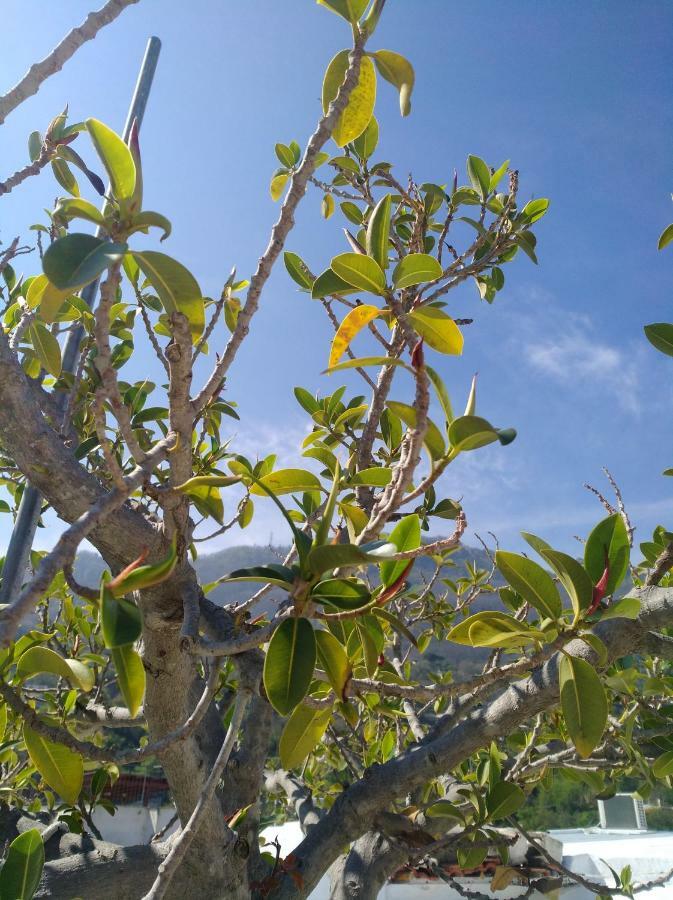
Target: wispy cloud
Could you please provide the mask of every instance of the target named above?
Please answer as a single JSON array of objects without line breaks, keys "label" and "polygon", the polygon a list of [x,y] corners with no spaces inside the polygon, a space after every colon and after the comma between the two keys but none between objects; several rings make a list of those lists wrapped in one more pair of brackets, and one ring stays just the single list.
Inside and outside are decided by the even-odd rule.
[{"label": "wispy cloud", "polygon": [[637,416],[641,413],[642,364],[642,351],[636,346],[621,346],[608,342],[599,336],[597,323],[586,315],[560,308],[552,296],[536,296],[529,298],[536,306],[527,308],[524,329],[523,356],[526,363],[538,373],[564,385],[575,385],[583,391],[589,386],[609,391],[625,411]]}]

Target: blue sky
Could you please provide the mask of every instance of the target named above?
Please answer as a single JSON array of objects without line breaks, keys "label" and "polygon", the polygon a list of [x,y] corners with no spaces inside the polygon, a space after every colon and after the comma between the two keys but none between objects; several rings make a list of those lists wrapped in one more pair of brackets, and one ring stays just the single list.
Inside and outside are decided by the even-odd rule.
[{"label": "blue sky", "polygon": [[[673,482],[659,474],[673,463],[671,361],[650,349],[642,334],[643,323],[671,319],[671,253],[656,252],[657,235],[673,217],[673,102],[670,72],[673,14],[670,2],[517,0],[511,3],[390,0],[372,46],[401,51],[414,63],[417,77],[411,117],[401,120],[392,87],[380,84],[377,113],[383,134],[376,157],[392,161],[402,179],[411,170],[418,181],[446,182],[471,152],[495,166],[508,157],[520,172],[520,197],[549,196],[552,208],[537,227],[540,266],[519,259],[506,269],[507,284],[492,307],[480,301],[473,285],[465,285],[448,298],[451,314],[474,317],[462,358],[433,357],[460,409],[474,371],[480,371],[478,411],[498,425],[518,428],[515,443],[462,455],[442,485],[448,496],[463,497],[471,532],[493,530],[504,545],[517,548],[521,529],[537,532],[561,548],[579,550],[572,535],[585,535],[602,511],[581,485],[587,480],[603,488],[602,465],[609,467],[621,485],[641,541],[662,520],[672,527]],[[68,101],[73,121],[92,115],[120,130],[147,36],[157,33],[164,45],[142,135],[146,205],[167,214],[174,224],[173,237],[162,247],[193,270],[205,294],[217,295],[233,264],[243,278],[254,268],[278,211],[267,194],[276,141],[305,143],[319,114],[321,76],[331,56],[349,43],[346,24],[309,0],[192,0],[142,0],[88,44],[0,129],[3,177],[27,162],[26,135],[46,124]],[[322,375],[332,334],[320,307],[296,292],[281,264],[270,281],[250,339],[231,373],[229,397],[239,403],[242,421],[231,425],[236,447],[250,454],[277,451],[283,464],[300,463],[298,445],[308,426],[291,393],[294,384],[327,393],[339,383]],[[6,0],[2,87],[12,84],[89,11],[89,2],[47,3],[42,0]],[[288,244],[318,270],[343,249],[340,213],[326,223],[319,216],[320,195],[307,196]],[[1,201],[0,237],[5,243],[26,230],[58,192],[49,173]],[[259,515],[250,528],[227,542],[285,540],[285,533],[262,501]],[[149,356],[123,371],[126,378],[140,378],[156,370]],[[52,528],[40,535],[40,546],[49,546]],[[354,349],[367,353],[366,340]]]}]

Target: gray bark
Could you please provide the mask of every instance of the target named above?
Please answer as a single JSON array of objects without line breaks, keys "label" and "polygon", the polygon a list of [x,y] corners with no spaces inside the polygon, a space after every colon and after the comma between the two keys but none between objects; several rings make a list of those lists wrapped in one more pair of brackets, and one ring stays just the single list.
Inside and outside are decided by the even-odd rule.
[{"label": "gray bark", "polygon": [[349,852],[339,857],[330,869],[330,900],[375,900],[386,882],[405,861],[409,851],[392,843],[382,834],[375,832],[368,832],[355,842]]},{"label": "gray bark", "polygon": [[106,842],[95,842],[95,848],[86,852],[79,852],[72,855],[62,855],[58,858],[45,863],[43,877],[35,897],[56,900],[71,900],[76,897],[99,900],[118,900],[122,897],[140,898],[152,883],[159,863],[165,858],[168,848],[166,844],[153,844],[123,848]]}]

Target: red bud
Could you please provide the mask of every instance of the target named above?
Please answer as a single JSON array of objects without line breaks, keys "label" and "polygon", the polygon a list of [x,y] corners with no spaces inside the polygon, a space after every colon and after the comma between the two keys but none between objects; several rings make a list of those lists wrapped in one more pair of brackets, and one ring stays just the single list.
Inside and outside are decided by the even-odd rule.
[{"label": "red bud", "polygon": [[424,363],[423,341],[422,339],[417,342],[412,351],[411,356],[411,361],[413,368],[417,370],[423,367]]},{"label": "red bud", "polygon": [[604,596],[606,592],[607,586],[609,580],[610,570],[608,556],[606,552],[606,563],[604,571],[601,577],[596,585],[593,589],[592,603],[588,610],[588,614],[595,612]]}]

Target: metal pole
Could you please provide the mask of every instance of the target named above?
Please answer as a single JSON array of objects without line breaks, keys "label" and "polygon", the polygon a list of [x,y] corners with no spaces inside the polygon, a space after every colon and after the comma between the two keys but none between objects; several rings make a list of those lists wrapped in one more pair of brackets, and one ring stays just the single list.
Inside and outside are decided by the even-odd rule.
[{"label": "metal pole", "polygon": [[[19,590],[27,567],[42,504],[42,497],[39,491],[31,485],[27,485],[22,496],[3,567],[0,589],[0,603],[9,603]],[[132,97],[122,135],[125,142],[128,140],[133,121],[137,119],[138,129],[142,123],[161,48],[161,40],[153,35],[148,41]],[[78,325],[69,332],[64,346],[62,371],[74,374],[78,365],[83,334],[83,327]],[[89,307],[93,307],[97,295],[99,283],[99,278],[83,289],[81,297]],[[58,409],[65,409],[66,395],[62,393]],[[96,235],[101,237],[101,229],[97,227]]]}]

